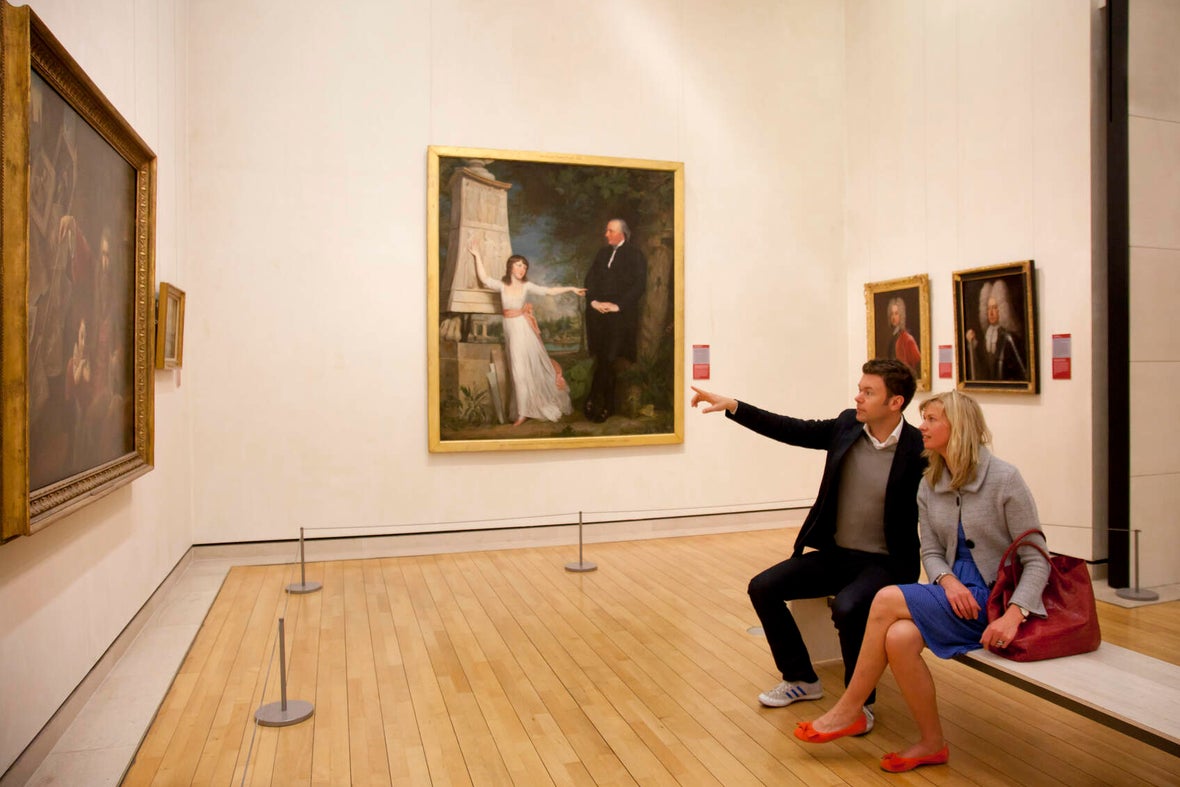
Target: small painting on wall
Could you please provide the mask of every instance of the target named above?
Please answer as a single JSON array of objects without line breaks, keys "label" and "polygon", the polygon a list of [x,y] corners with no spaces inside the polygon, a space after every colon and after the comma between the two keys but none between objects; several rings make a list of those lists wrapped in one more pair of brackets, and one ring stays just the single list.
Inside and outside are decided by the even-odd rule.
[{"label": "small painting on wall", "polygon": [[160,369],[182,368],[185,306],[185,292],[170,284],[161,282],[157,302],[156,348],[155,366]]},{"label": "small painting on wall", "polygon": [[962,390],[1028,393],[1039,393],[1039,370],[1037,346],[1037,321],[1034,262],[1032,260],[959,271],[953,274],[958,375],[957,387]]},{"label": "small painting on wall", "polygon": [[868,348],[868,358],[895,359],[903,361],[913,372],[918,391],[928,391],[931,387],[931,352],[929,282],[927,274],[904,278],[865,284]]}]

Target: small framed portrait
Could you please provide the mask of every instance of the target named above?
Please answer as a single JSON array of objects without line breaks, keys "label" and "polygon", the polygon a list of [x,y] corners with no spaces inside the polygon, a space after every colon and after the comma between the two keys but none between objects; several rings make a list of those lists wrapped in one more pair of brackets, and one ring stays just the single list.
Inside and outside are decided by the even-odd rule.
[{"label": "small framed portrait", "polygon": [[183,344],[185,301],[185,292],[170,284],[162,282],[159,288],[157,308],[155,367],[159,369],[170,369],[181,368],[183,360]]},{"label": "small framed portrait", "polygon": [[958,372],[957,387],[962,390],[1039,394],[1039,368],[1037,348],[1037,321],[1034,262],[1029,260],[1001,265],[958,271],[953,274],[955,309],[956,356]]},{"label": "small framed portrait", "polygon": [[926,273],[910,277],[865,284],[867,324],[867,349],[869,358],[893,359],[901,360],[910,367],[917,382],[917,391],[931,390],[931,354],[929,280]]}]

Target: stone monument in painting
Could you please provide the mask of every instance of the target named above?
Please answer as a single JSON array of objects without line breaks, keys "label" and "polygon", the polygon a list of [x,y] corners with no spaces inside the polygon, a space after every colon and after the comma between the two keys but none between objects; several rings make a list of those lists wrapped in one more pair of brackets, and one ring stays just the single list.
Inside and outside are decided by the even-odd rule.
[{"label": "stone monument in painting", "polygon": [[504,274],[506,260],[512,254],[507,205],[508,192],[512,184],[501,182],[486,168],[490,160],[468,159],[453,174],[448,186],[451,196],[451,214],[446,258],[440,278],[440,386],[442,395],[459,398],[464,387],[470,392],[487,391],[489,416],[502,424],[506,418],[509,391],[508,376],[503,344],[489,333],[489,326],[500,319],[501,307],[498,293],[484,288],[478,279],[469,247],[473,238],[479,243],[488,275],[497,279]]}]

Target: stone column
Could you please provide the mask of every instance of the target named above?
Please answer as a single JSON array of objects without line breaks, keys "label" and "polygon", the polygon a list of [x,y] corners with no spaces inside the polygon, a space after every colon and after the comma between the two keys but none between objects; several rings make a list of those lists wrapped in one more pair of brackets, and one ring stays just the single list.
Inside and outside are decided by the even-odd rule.
[{"label": "stone column", "polygon": [[[498,320],[502,309],[498,293],[483,287],[476,274],[473,258],[468,249],[473,238],[478,242],[486,272],[490,277],[499,278],[504,274],[506,260],[512,253],[506,197],[512,184],[499,181],[485,167],[491,160],[468,159],[453,175],[448,187],[451,194],[451,215],[446,259],[440,278],[440,393],[462,402],[467,396],[487,393],[482,402],[487,424],[506,420],[509,392],[509,376],[502,344],[487,337],[488,320]],[[492,379],[499,390],[491,391]]]},{"label": "stone column", "polygon": [[479,242],[485,268],[489,276],[498,278],[504,274],[506,260],[512,254],[507,206],[507,196],[512,184],[498,181],[485,167],[490,160],[468,160],[465,166],[455,171],[450,181],[451,211],[447,257],[440,281],[442,288],[440,306],[442,312],[498,314],[500,310],[497,295],[479,283],[468,247],[473,237]]}]

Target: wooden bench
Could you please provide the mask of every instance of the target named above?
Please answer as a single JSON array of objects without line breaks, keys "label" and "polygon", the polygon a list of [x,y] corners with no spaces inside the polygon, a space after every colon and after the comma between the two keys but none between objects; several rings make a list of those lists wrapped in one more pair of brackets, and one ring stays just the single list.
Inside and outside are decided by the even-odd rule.
[{"label": "wooden bench", "polygon": [[[1180,756],[1180,666],[1105,642],[1092,653],[1036,662],[1015,662],[981,648],[955,658],[959,662],[1101,723],[1176,756]],[[821,597],[787,602],[815,663],[842,659],[838,638],[830,614],[830,597]]]},{"label": "wooden bench", "polygon": [[1176,756],[1180,756],[1180,666],[1105,642],[1093,653],[1035,662],[1016,662],[982,649],[956,657],[957,661],[1085,716]]}]

